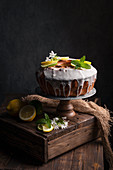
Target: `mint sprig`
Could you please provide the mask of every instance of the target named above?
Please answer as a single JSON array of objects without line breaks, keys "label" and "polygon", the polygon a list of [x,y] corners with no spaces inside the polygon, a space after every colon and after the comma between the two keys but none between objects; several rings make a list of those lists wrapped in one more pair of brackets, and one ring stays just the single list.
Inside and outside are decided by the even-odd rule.
[{"label": "mint sprig", "polygon": [[91,67],[89,64],[85,63],[84,64],[85,58],[85,56],[84,56],[79,59],[81,60],[72,60],[71,62],[75,67],[75,69],[85,68],[86,69],[90,69]]},{"label": "mint sprig", "polygon": [[44,116],[45,114],[45,118],[42,118],[37,121],[36,124],[45,124],[49,127],[47,128],[51,128],[51,121],[48,115],[45,113]]}]

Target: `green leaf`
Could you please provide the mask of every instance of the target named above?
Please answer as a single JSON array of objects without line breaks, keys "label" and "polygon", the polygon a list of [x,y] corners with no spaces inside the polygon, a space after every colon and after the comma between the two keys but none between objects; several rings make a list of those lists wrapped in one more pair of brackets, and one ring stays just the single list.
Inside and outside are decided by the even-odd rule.
[{"label": "green leaf", "polygon": [[83,68],[90,69],[91,67],[89,64],[85,63],[81,63],[81,67]]},{"label": "green leaf", "polygon": [[40,101],[36,100],[32,100],[29,104],[34,106],[36,110],[37,115],[41,115],[43,113],[42,104]]},{"label": "green leaf", "polygon": [[49,129],[50,127],[51,129],[51,122],[47,121],[47,123],[46,123]]},{"label": "green leaf", "polygon": [[45,112],[44,116],[45,114],[45,119],[48,120],[49,118],[49,117]]},{"label": "green leaf", "polygon": [[47,120],[43,118],[38,120],[37,120],[36,124],[47,124]]},{"label": "green leaf", "polygon": [[62,124],[64,124],[64,120],[61,118],[59,118],[59,122]]},{"label": "green leaf", "polygon": [[48,115],[46,113],[44,114],[45,116],[45,120],[48,122],[46,123],[50,129],[51,127],[51,121]]},{"label": "green leaf", "polygon": [[76,66],[80,66],[78,67],[82,66],[80,65],[80,61],[76,60],[73,60],[70,62]]},{"label": "green leaf", "polygon": [[84,56],[80,58],[80,62],[84,62],[86,57]]}]

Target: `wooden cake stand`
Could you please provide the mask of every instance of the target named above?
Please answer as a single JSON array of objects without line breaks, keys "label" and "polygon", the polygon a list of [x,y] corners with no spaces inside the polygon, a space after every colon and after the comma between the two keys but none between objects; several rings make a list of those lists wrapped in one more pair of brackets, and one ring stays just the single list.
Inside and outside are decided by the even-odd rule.
[{"label": "wooden cake stand", "polygon": [[71,118],[75,116],[76,114],[74,110],[74,108],[72,104],[71,105],[71,100],[81,99],[85,99],[90,97],[94,95],[96,93],[96,89],[94,88],[88,93],[84,95],[76,97],[58,97],[47,95],[42,92],[40,88],[36,88],[36,92],[37,94],[42,96],[48,98],[56,100],[59,100],[60,101],[56,109],[56,114],[62,116],[60,117],[64,117],[66,116],[67,118]]}]

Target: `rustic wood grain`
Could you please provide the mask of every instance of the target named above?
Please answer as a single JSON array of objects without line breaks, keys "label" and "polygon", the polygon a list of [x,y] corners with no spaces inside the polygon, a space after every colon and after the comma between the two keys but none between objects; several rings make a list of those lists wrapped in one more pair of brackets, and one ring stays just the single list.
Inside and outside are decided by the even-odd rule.
[{"label": "rustic wood grain", "polygon": [[72,170],[78,169],[83,170],[104,170],[103,161],[104,161],[103,158],[103,149],[102,144],[100,139],[98,139],[94,141],[82,146],[75,150],[73,157],[72,168]]},{"label": "rustic wood grain", "polygon": [[91,124],[92,125],[86,126],[86,127],[75,130],[74,130],[71,132],[67,134],[62,137],[60,137],[48,142],[48,159],[50,159],[63,153],[83,144],[94,139],[99,136],[98,129],[95,123],[95,126]]},{"label": "rustic wood grain", "polygon": [[[45,133],[36,129],[36,121],[38,117],[36,118],[31,122],[23,122],[18,118],[12,118],[6,111],[5,107],[10,100],[14,98],[20,98],[21,96],[22,95],[18,95],[16,96],[7,96],[1,108],[0,109],[0,133],[3,141],[14,147],[22,150],[22,152],[26,152],[32,156],[36,159],[40,159],[42,161],[47,162],[48,160],[53,158],[76,147],[81,145],[82,144],[92,140],[98,137],[99,136],[97,124],[97,120],[93,116],[86,114],[80,113],[76,113],[76,117],[70,118],[69,125],[66,129],[64,129],[54,130],[49,133]],[[51,114],[50,114],[49,114],[51,118],[55,116]]]},{"label": "rustic wood grain", "polygon": [[104,170],[103,155],[103,147],[100,139],[99,139],[83,145],[64,154],[51,160],[47,163],[46,164],[42,164],[40,161],[36,161],[27,155],[22,152],[17,151],[10,148],[6,145],[4,147],[4,145],[0,143],[0,169],[15,169],[35,170],[58,170]]}]

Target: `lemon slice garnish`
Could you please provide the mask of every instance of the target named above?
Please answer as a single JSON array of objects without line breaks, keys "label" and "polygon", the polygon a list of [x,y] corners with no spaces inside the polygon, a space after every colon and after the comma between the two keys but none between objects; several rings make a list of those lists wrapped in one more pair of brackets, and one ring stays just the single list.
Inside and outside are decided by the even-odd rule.
[{"label": "lemon slice garnish", "polygon": [[75,66],[74,67],[76,66],[72,63],[71,62],[71,66]]},{"label": "lemon slice garnish", "polygon": [[44,68],[45,67],[52,67],[56,65],[57,63],[53,64],[45,65],[42,65],[40,66]]},{"label": "lemon slice garnish", "polygon": [[55,64],[59,61],[45,61],[40,63],[42,64],[40,65],[46,65]]},{"label": "lemon slice garnish", "polygon": [[60,60],[69,60],[69,57],[60,57]]},{"label": "lemon slice garnish", "polygon": [[27,106],[22,107],[19,113],[19,118],[24,121],[32,121],[36,116],[36,111],[35,107],[30,105],[25,105]]},{"label": "lemon slice garnish", "polygon": [[[91,65],[91,62],[89,61],[84,61],[84,63]],[[78,61],[80,61],[80,59],[75,59]],[[72,66],[74,66],[73,64]]]},{"label": "lemon slice garnish", "polygon": [[84,63],[91,65],[91,62],[87,61],[84,61]]},{"label": "lemon slice garnish", "polygon": [[43,125],[43,132],[49,132],[53,130],[54,128],[51,124],[51,128],[47,128],[49,127],[45,125]]},{"label": "lemon slice garnish", "polygon": [[56,61],[47,61],[41,62],[41,67],[51,67],[57,64],[58,60],[54,60]]},{"label": "lemon slice garnish", "polygon": [[43,125],[42,124],[38,124],[37,128],[40,130],[43,130]]}]

